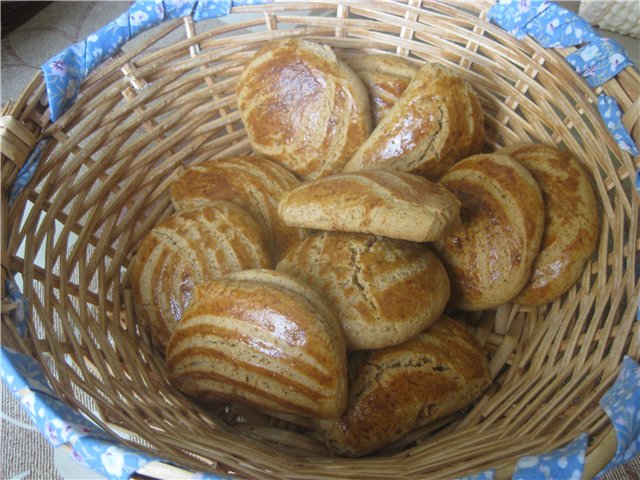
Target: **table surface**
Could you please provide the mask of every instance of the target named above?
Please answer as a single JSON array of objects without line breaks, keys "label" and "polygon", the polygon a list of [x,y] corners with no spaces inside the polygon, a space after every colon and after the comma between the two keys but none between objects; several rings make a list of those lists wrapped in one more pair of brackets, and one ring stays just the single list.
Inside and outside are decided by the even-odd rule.
[{"label": "table surface", "polygon": [[[10,33],[2,40],[1,73],[2,84],[1,95],[1,104],[16,100],[28,81],[35,75],[42,63],[73,43],[86,38],[91,33],[111,21],[128,8],[129,2],[54,2],[23,25]],[[2,393],[2,410],[0,479],[21,479],[25,478],[55,480],[68,479],[98,479],[102,477],[86,469],[62,452],[55,452],[34,425],[15,397],[9,393],[3,382],[0,382]],[[640,480],[640,456],[629,463],[619,467],[602,478],[606,480]],[[640,65],[640,41],[606,31],[605,35],[617,39],[626,47],[631,58],[636,64]],[[135,39],[126,48],[134,48]],[[225,20],[215,20],[211,22],[222,22]]]}]

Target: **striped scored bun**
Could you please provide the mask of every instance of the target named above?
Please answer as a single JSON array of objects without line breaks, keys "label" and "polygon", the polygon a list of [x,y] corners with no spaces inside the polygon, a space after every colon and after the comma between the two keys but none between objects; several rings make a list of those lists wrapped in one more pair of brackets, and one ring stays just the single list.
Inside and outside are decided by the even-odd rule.
[{"label": "striped scored bun", "polygon": [[383,117],[399,99],[419,69],[418,65],[410,60],[396,55],[381,54],[358,55],[343,58],[346,62],[361,79],[367,88],[373,117],[374,126],[378,124]]},{"label": "striped scored bun", "polygon": [[545,207],[545,229],[542,240],[541,250],[534,263],[530,280],[513,302],[525,305],[538,305],[550,302],[564,293],[578,280],[584,269],[586,262],[590,259],[596,248],[600,231],[597,200],[589,175],[579,161],[567,152],[552,146],[543,145],[521,144],[504,148],[495,153],[508,155],[520,162],[534,177],[541,189]]},{"label": "striped scored bun", "polygon": [[212,201],[219,200],[231,201],[242,207],[256,219],[266,233],[274,258],[278,258],[281,252],[305,236],[305,231],[298,228],[288,227],[280,218],[277,211],[277,205],[284,192],[300,183],[291,172],[274,162],[264,158],[248,156],[213,159],[187,168],[182,174],[170,187],[170,195],[172,203],[177,211],[200,207]]},{"label": "striped scored bun", "polygon": [[372,125],[370,106],[366,88],[358,76],[343,62],[338,59],[330,47],[299,39],[286,39],[270,42],[258,51],[241,75],[237,88],[238,106],[253,149],[256,153],[272,159],[290,169],[302,179],[310,179],[340,171],[359,146],[369,135]]},{"label": "striped scored bun", "polygon": [[218,200],[202,208],[176,213],[157,224],[145,237],[134,257],[131,269],[131,283],[136,314],[149,328],[153,344],[163,351],[175,326],[192,297],[193,289],[196,283],[213,279],[229,272],[252,268],[269,268],[272,262],[262,230],[252,217],[235,204]]},{"label": "striped scored bun", "polygon": [[434,253],[422,244],[356,233],[320,232],[309,237],[290,249],[277,265],[277,270],[288,272],[318,292],[335,312],[342,327],[349,350],[356,350],[380,348],[401,343],[421,332],[441,315],[449,298],[450,290],[449,282],[445,269]]},{"label": "striped scored bun", "polygon": [[374,452],[405,435],[413,428],[419,418],[425,424],[451,414],[472,404],[490,386],[491,378],[487,358],[478,342],[461,323],[443,316],[423,333],[405,343],[383,349],[350,354],[348,362],[349,376],[349,397],[345,413],[338,419],[314,421],[316,428],[331,451],[344,456],[360,456]]},{"label": "striped scored bun", "polygon": [[199,400],[218,401],[239,401],[274,411],[320,418],[335,418],[344,411],[347,395],[346,353],[345,342],[335,317],[317,294],[287,274],[270,270],[249,270],[235,273],[195,287],[193,299],[169,341],[166,357],[170,380],[178,389]]},{"label": "striped scored bun", "polygon": [[278,206],[278,212],[287,225],[325,230],[370,233],[400,239],[418,242],[432,241],[442,237],[450,228],[459,222],[460,201],[442,185],[408,173],[383,170],[366,170],[357,172],[337,174],[303,183],[284,194]]},{"label": "striped scored bun", "polygon": [[544,206],[541,192],[535,180],[525,168],[509,156],[493,154],[480,154],[465,159],[451,168],[441,180],[442,184],[459,197],[462,203],[461,224],[443,239],[434,243],[448,272],[452,287],[452,304],[463,310],[476,311],[494,308],[514,298],[529,280],[532,265],[539,251],[544,228]]},{"label": "striped scored bun", "polygon": [[484,141],[483,111],[476,94],[469,83],[439,64],[427,64],[419,70],[400,98],[381,120],[369,137],[359,148],[345,166],[344,171],[353,171],[372,168],[384,168],[414,173],[430,179],[438,179],[457,161],[480,151]]}]

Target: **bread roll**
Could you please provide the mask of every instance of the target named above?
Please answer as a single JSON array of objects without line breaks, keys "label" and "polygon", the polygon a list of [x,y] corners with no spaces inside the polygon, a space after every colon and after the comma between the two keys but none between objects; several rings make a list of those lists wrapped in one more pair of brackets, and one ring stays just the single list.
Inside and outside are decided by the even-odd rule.
[{"label": "bread roll", "polygon": [[460,201],[441,185],[412,174],[381,170],[367,170],[357,172],[337,174],[304,183],[285,193],[280,202],[278,212],[287,225],[326,230],[371,233],[399,239],[420,242],[432,241],[442,237],[448,229],[459,222]]},{"label": "bread roll", "polygon": [[421,244],[362,234],[352,233],[322,232],[309,237],[290,249],[277,265],[277,270],[288,272],[317,291],[337,315],[347,341],[347,349],[352,350],[380,348],[401,343],[421,332],[441,315],[449,298],[450,290],[448,277],[441,263],[429,249]]},{"label": "bread roll", "polygon": [[406,58],[395,55],[385,54],[358,55],[345,57],[345,61],[362,80],[368,91],[373,118],[374,126],[378,124],[383,116],[393,107],[417,72],[420,66]]},{"label": "bread roll", "polygon": [[237,87],[238,106],[253,149],[257,153],[272,159],[290,169],[302,179],[309,179],[341,171],[346,162],[370,134],[372,121],[367,89],[357,75],[343,62],[338,59],[330,47],[299,39],[290,38],[271,42],[264,46],[244,69]]},{"label": "bread roll", "polygon": [[131,282],[135,312],[149,328],[153,343],[163,350],[175,325],[181,317],[184,309],[191,299],[194,284],[212,279],[229,272],[251,268],[270,267],[272,262],[262,230],[252,217],[239,207],[229,202],[215,201],[202,208],[176,213],[157,224],[143,240],[133,260],[131,270]]},{"label": "bread roll", "polygon": [[484,141],[483,113],[480,103],[470,84],[441,65],[428,63],[420,69],[399,99],[345,166],[346,171],[381,167],[418,174],[430,179],[438,179],[457,161],[479,151]]},{"label": "bread roll", "polygon": [[441,180],[442,184],[459,197],[462,203],[461,214],[461,224],[443,239],[434,243],[448,272],[452,286],[452,304],[463,310],[475,311],[493,308],[514,298],[522,289],[529,279],[533,262],[538,253],[544,228],[544,206],[540,189],[531,174],[521,165],[509,156],[493,154],[482,154],[467,158],[451,168]]},{"label": "bread roll", "polygon": [[175,208],[179,211],[202,206],[214,200],[224,200],[233,202],[242,207],[255,218],[264,230],[270,245],[271,252],[274,258],[279,258],[280,254],[292,244],[303,238],[306,234],[304,230],[286,226],[278,215],[277,205],[284,192],[300,183],[293,174],[283,167],[267,159],[249,156],[214,159],[187,168],[183,173],[170,187],[171,200]]},{"label": "bread roll", "polygon": [[488,361],[480,345],[461,323],[443,316],[424,332],[408,342],[396,346],[374,351],[358,352],[349,356],[349,396],[346,412],[339,418],[314,422],[324,441],[332,452],[345,456],[359,456],[371,453],[400,438],[411,430],[420,416],[426,420],[436,420],[468,406],[478,398],[491,383]]},{"label": "bread roll", "polygon": [[520,144],[506,147],[496,153],[508,155],[520,162],[534,177],[541,189],[545,207],[545,229],[540,252],[533,265],[531,276],[527,284],[514,301],[524,305],[538,305],[550,302],[564,293],[577,281],[584,269],[585,264],[595,251],[600,230],[596,197],[588,174],[579,162],[567,152],[551,146],[543,145]]},{"label": "bread roll", "polygon": [[167,363],[170,380],[177,388],[199,400],[220,401],[240,401],[279,412],[322,418],[335,418],[343,412],[346,404],[347,387],[345,342],[335,317],[315,292],[283,272],[251,270],[227,276],[195,287],[193,300],[174,331],[167,348]]}]

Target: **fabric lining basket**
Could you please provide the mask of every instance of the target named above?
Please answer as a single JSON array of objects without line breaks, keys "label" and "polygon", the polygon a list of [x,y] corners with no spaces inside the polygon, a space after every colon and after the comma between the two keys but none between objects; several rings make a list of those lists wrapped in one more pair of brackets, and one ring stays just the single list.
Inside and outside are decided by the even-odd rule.
[{"label": "fabric lining basket", "polygon": [[[37,74],[2,120],[12,146],[2,141],[2,279],[6,289],[2,311],[3,361],[14,359],[28,382],[13,391],[32,394],[46,403],[75,412],[67,438],[57,437],[87,463],[95,440],[137,458],[130,471],[106,467],[106,475],[124,479],[132,472],[158,478],[190,475],[182,469],[248,478],[451,478],[483,472],[501,479],[512,474],[523,457],[544,453],[579,442],[587,452],[582,474],[589,478],[609,464],[620,445],[608,415],[599,403],[616,379],[625,360],[640,360],[638,203],[637,160],[608,129],[597,109],[601,92],[621,105],[621,123],[631,134],[632,153],[640,138],[639,72],[629,66],[594,90],[565,59],[577,51],[576,46],[545,48],[531,38],[517,39],[486,18],[494,2],[328,0],[315,2],[282,2],[241,6],[226,2],[238,20],[222,26],[199,24],[190,16],[170,20],[145,33],[144,41],[129,53],[115,53],[86,77],[72,106],[52,122],[43,75]],[[510,304],[468,318],[490,357],[494,383],[477,404],[436,424],[419,424],[407,437],[374,456],[352,459],[331,457],[303,419],[267,414],[236,404],[209,406],[196,404],[169,386],[162,361],[133,315],[128,269],[132,254],[149,228],[172,212],[167,187],[186,166],[216,156],[248,154],[251,150],[236,107],[235,86],[244,65],[266,40],[297,35],[332,46],[338,53],[385,52],[448,65],[473,84],[481,99],[486,118],[487,150],[522,141],[554,144],[570,150],[590,170],[601,205],[602,228],[598,250],[575,286],[554,303],[533,309]],[[33,148],[25,164],[36,173],[23,181],[18,169]]]}]

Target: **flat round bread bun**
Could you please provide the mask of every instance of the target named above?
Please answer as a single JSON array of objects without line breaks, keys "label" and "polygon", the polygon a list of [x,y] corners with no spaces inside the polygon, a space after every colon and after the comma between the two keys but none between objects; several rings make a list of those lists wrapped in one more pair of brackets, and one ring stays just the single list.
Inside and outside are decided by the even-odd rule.
[{"label": "flat round bread bun", "polygon": [[345,172],[373,168],[385,168],[417,174],[436,181],[458,160],[479,152],[484,142],[484,124],[482,108],[475,92],[469,83],[439,64],[427,64],[418,71],[400,98],[381,120],[369,137],[360,147],[345,166]]},{"label": "flat round bread bun", "polygon": [[244,208],[263,228],[268,239],[273,257],[278,258],[282,252],[305,236],[306,232],[302,229],[286,226],[277,213],[278,202],[284,193],[300,183],[292,173],[275,162],[263,158],[251,156],[241,156],[208,160],[188,168],[170,185],[170,195],[172,203],[177,211],[200,207],[216,200],[224,200],[232,202]]},{"label": "flat round bread bun", "polygon": [[365,170],[357,172],[336,174],[300,184],[283,195],[278,207],[279,214],[287,225],[324,230],[370,233],[400,239],[419,242],[433,241],[442,237],[451,227],[459,222],[460,203],[456,196],[439,184],[413,174],[384,170]]},{"label": "flat round bread bun", "polygon": [[347,161],[370,134],[372,126],[371,112],[366,88],[358,76],[343,62],[338,59],[330,47],[299,39],[286,39],[271,42],[260,49],[241,74],[237,88],[238,106],[253,149],[256,153],[270,158],[291,170],[302,179],[309,179],[341,171]]},{"label": "flat round bread bun", "polygon": [[168,345],[166,357],[170,381],[180,390],[200,400],[217,401],[239,401],[274,411],[320,418],[335,418],[345,410],[347,394],[346,353],[345,342],[336,319],[330,310],[315,293],[286,273],[262,270],[248,270],[195,286],[193,299],[173,333]]},{"label": "flat round bread bun", "polygon": [[136,315],[148,326],[154,345],[163,351],[176,324],[182,316],[184,309],[189,303],[196,283],[213,279],[229,272],[252,268],[270,268],[272,261],[262,229],[250,215],[231,202],[217,201],[200,208],[176,213],[157,224],[145,237],[136,253],[131,266],[131,284]]},{"label": "flat round bread bun", "polygon": [[424,332],[403,344],[378,350],[350,354],[348,362],[349,376],[349,397],[346,411],[339,419],[315,421],[314,425],[331,451],[344,456],[359,456],[374,452],[405,435],[413,428],[419,418],[425,424],[467,407],[477,399],[491,383],[488,361],[479,343],[461,323],[443,316]]},{"label": "flat round bread bun", "polygon": [[509,155],[523,165],[536,180],[541,189],[545,207],[545,229],[542,240],[541,250],[534,263],[530,280],[513,302],[531,306],[547,303],[559,297],[575,284],[584,270],[585,265],[596,249],[600,230],[597,200],[589,175],[579,161],[567,152],[552,146],[542,145],[520,144],[504,148],[495,153]]},{"label": "flat round bread bun", "polygon": [[465,159],[451,168],[440,181],[461,200],[461,225],[453,230],[445,238],[434,243],[451,279],[452,291],[452,305],[466,311],[476,311],[494,308],[514,298],[529,280],[532,265],[539,251],[544,227],[544,206],[541,191],[532,175],[521,165],[509,156],[493,154],[480,154]]},{"label": "flat round bread bun", "polygon": [[419,69],[419,65],[406,58],[395,55],[383,54],[365,54],[344,57],[345,61],[362,80],[368,91],[373,118],[375,127],[401,96]]},{"label": "flat round bread bun", "polygon": [[320,232],[311,236],[291,248],[278,263],[277,270],[287,272],[317,291],[335,313],[342,327],[349,350],[356,350],[380,348],[401,343],[421,332],[441,315],[449,298],[450,290],[449,282],[445,269],[434,253],[422,244],[357,233]]}]

